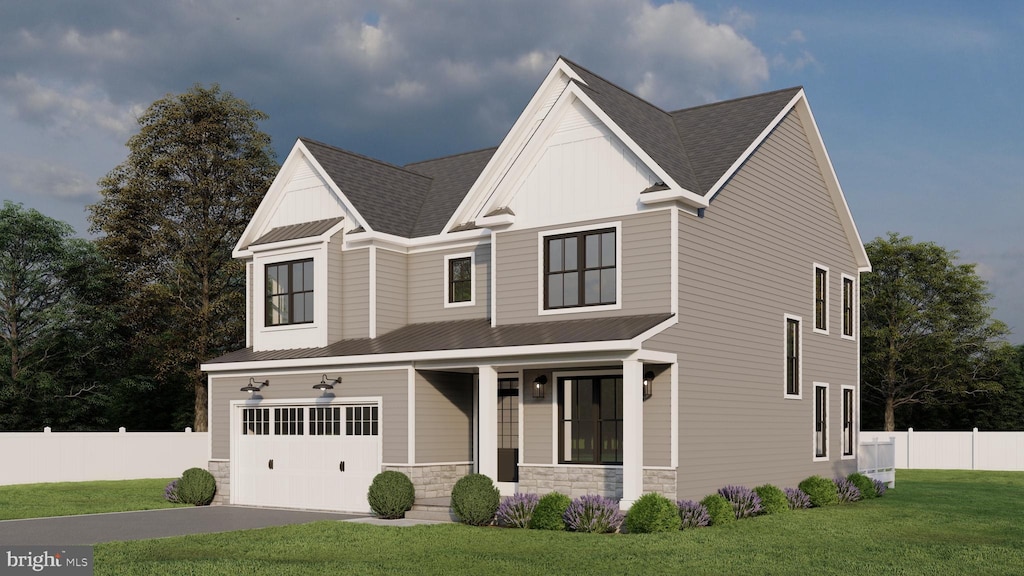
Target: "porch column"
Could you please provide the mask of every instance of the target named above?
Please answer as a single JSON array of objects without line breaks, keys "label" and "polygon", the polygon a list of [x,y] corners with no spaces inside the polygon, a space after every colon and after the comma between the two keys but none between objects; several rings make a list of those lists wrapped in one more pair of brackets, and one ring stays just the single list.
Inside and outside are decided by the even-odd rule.
[{"label": "porch column", "polygon": [[498,373],[494,366],[479,366],[477,404],[478,439],[477,472],[488,476],[497,483],[497,399]]},{"label": "porch column", "polygon": [[622,481],[623,495],[619,507],[625,511],[642,495],[643,489],[643,398],[642,393],[643,363],[635,359],[623,360],[623,464]]}]

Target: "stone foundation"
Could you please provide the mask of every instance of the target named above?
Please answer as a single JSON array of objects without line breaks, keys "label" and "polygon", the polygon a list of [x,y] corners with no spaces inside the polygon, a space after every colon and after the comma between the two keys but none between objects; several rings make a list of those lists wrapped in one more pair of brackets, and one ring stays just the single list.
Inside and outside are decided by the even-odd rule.
[{"label": "stone foundation", "polygon": [[[518,492],[544,494],[555,490],[574,498],[589,494],[598,494],[605,497],[618,500],[622,499],[622,467],[562,466],[538,466],[520,465]],[[656,492],[674,500],[676,496],[676,470],[644,469],[643,493]]]},{"label": "stone foundation", "polygon": [[673,469],[666,470],[662,469],[645,469],[643,475],[643,493],[658,493],[674,501],[677,496],[677,472]]},{"label": "stone foundation", "polygon": [[208,465],[208,469],[214,477],[216,481],[216,492],[211,505],[222,505],[230,503],[230,461],[209,461]]},{"label": "stone foundation", "polygon": [[412,465],[383,465],[382,470],[392,470],[404,473],[410,478],[415,488],[415,499],[436,498],[448,498],[455,483],[462,477],[471,473],[473,464],[462,464]]}]

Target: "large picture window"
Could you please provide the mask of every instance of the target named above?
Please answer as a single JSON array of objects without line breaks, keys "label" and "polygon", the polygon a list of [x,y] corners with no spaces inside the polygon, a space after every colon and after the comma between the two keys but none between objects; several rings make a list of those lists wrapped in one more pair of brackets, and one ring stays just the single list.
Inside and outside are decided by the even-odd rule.
[{"label": "large picture window", "polygon": [[616,229],[604,229],[546,237],[544,244],[544,295],[545,309],[553,309],[616,304],[617,298]]},{"label": "large picture window", "polygon": [[309,323],[314,322],[314,276],[313,259],[265,265],[266,280],[265,325],[270,326]]},{"label": "large picture window", "polygon": [[623,445],[623,381],[621,376],[587,376],[559,378],[559,400],[561,413],[560,442],[560,462],[578,464],[621,464]]}]

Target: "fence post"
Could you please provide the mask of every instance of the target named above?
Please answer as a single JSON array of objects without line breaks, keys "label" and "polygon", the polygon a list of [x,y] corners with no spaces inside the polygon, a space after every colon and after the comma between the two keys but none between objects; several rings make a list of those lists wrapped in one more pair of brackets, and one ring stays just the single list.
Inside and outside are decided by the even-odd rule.
[{"label": "fence post", "polygon": [[122,433],[126,433],[126,428],[124,427],[119,427],[119,428],[118,432],[124,434]]},{"label": "fence post", "polygon": [[186,427],[184,431],[186,433],[190,433],[192,432],[192,428],[190,427]]},{"label": "fence post", "polygon": [[51,427],[47,426],[48,427],[44,427],[43,432],[48,434],[52,432],[52,431]]},{"label": "fence post", "polygon": [[911,465],[912,459],[912,444],[913,428],[909,427],[907,435],[907,469],[911,469],[914,467]]},{"label": "fence post", "polygon": [[978,428],[974,427],[972,431],[972,451],[971,460],[972,465],[971,470],[978,470],[978,454],[979,435]]}]

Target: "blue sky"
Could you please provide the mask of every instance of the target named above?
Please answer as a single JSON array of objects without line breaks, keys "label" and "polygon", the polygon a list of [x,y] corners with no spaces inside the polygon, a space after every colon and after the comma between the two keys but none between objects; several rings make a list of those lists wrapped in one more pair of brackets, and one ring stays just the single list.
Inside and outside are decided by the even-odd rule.
[{"label": "blue sky", "polygon": [[125,158],[124,143],[132,132],[135,118],[154,99],[214,81],[272,116],[264,125],[282,160],[298,136],[310,137],[399,164],[497,144],[560,53],[664,107],[672,109],[796,85],[803,85],[864,241],[894,231],[954,249],[989,282],[996,316],[1016,329],[1011,341],[1024,343],[1024,228],[1024,181],[1015,170],[1023,165],[1024,3],[909,2],[861,3],[712,1],[655,3],[645,0],[524,0],[517,2],[275,2],[228,0],[209,5],[184,1],[88,2],[53,0],[35,3],[0,0],[0,195],[72,224],[83,235],[87,234],[86,206],[98,200],[96,181]]}]

